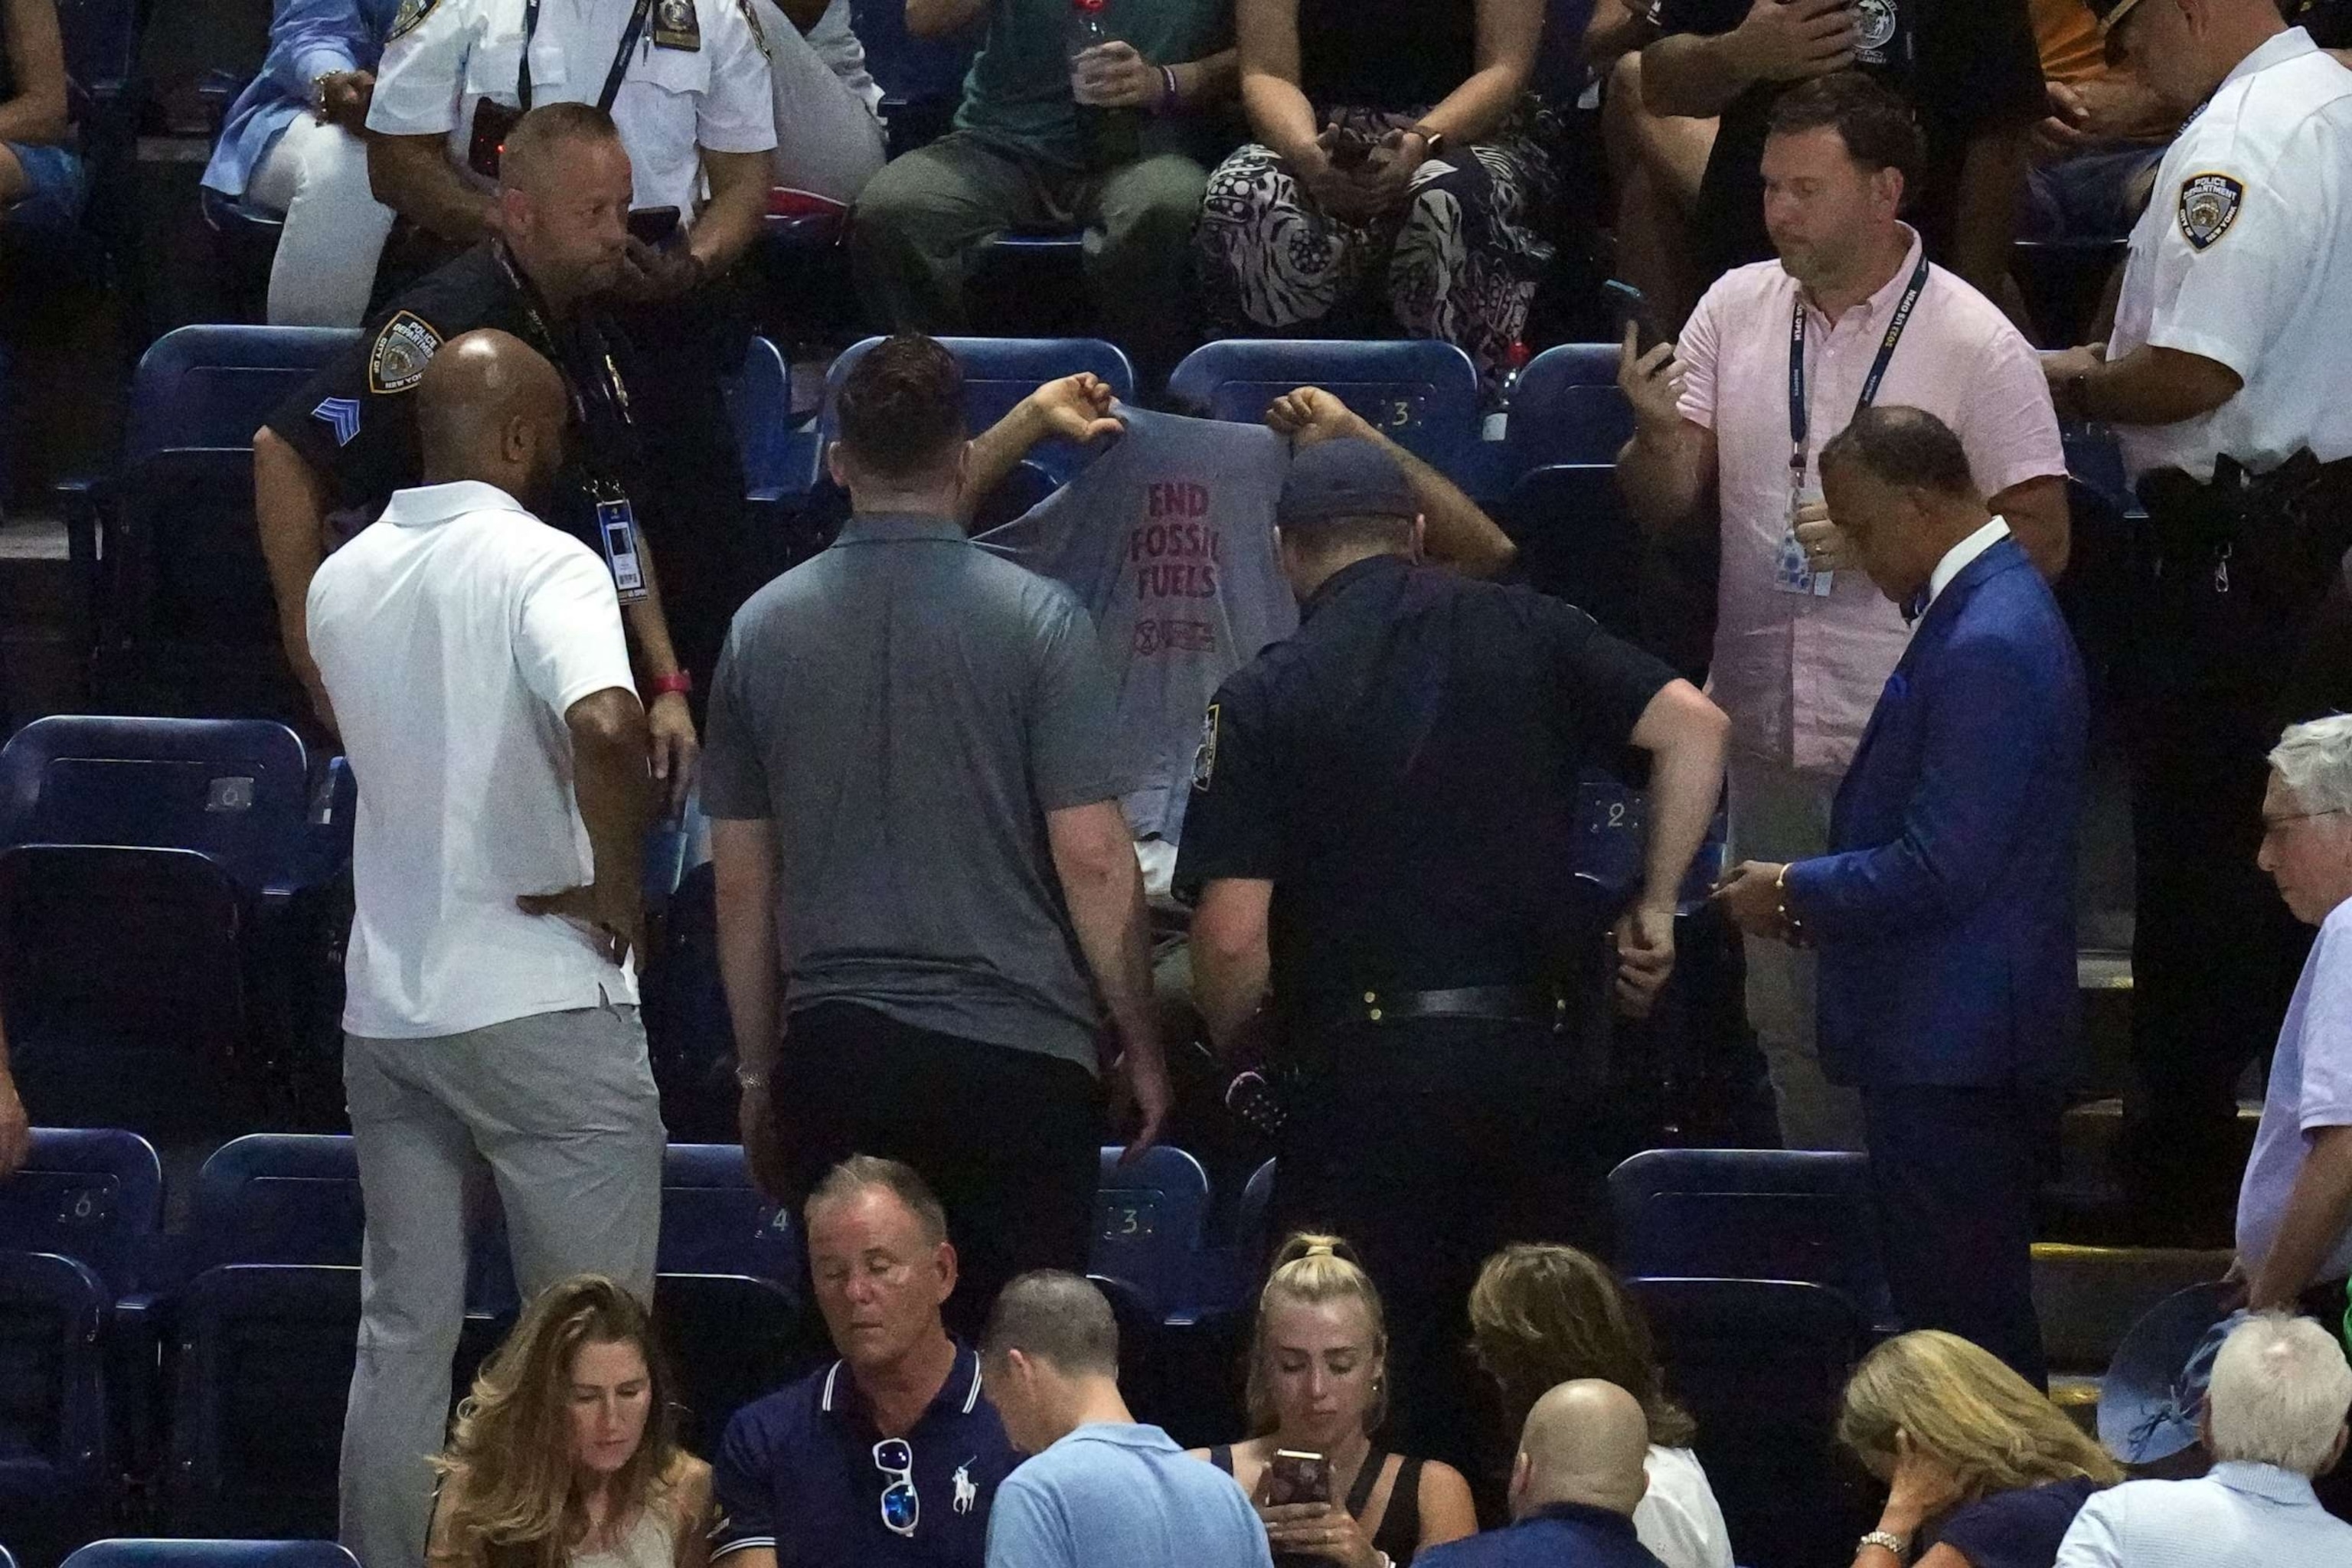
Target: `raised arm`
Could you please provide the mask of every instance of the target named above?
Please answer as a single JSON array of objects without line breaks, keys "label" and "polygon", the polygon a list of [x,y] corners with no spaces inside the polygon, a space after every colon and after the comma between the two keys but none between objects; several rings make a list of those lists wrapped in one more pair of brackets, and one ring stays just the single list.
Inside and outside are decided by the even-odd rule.
[{"label": "raised arm", "polygon": [[[1672,345],[1660,344],[1638,357],[1636,330],[1629,326],[1621,349],[1619,380],[1635,416],[1635,434],[1617,456],[1617,480],[1637,521],[1653,540],[1671,535],[1698,512],[1716,483],[1717,457],[1715,431],[1685,416],[1681,407],[1689,372]],[[1694,317],[1694,330],[1704,331],[1701,317]]]},{"label": "raised arm", "polygon": [[1142,1117],[1126,1153],[1132,1160],[1156,1142],[1169,1109],[1170,1091],[1152,998],[1149,927],[1141,878],[1129,827],[1117,800],[1108,800],[1046,812],[1049,850],[1078,942],[1123,1047],[1127,1079]]},{"label": "raised arm", "polygon": [[1492,576],[1510,565],[1517,547],[1474,500],[1438,470],[1394,442],[1328,391],[1306,386],[1276,399],[1265,415],[1269,426],[1290,439],[1296,451],[1331,438],[1365,439],[1381,447],[1401,468],[1424,519],[1424,549],[1432,560],[1470,576]]},{"label": "raised arm", "polygon": [[1119,435],[1125,427],[1110,414],[1115,399],[1111,387],[1089,373],[1081,373],[1042,384],[971,444],[960,510],[967,525],[979,506],[1037,445],[1055,435],[1083,444]]}]

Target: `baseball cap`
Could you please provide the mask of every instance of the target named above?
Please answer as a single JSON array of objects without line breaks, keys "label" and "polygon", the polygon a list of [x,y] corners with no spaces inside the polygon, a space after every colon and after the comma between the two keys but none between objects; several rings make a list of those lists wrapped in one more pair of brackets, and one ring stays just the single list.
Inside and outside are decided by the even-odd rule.
[{"label": "baseball cap", "polygon": [[1391,517],[1411,519],[1422,510],[1399,466],[1376,442],[1349,437],[1319,443],[1296,453],[1278,500],[1276,520],[1283,524],[1309,523],[1344,517]]}]

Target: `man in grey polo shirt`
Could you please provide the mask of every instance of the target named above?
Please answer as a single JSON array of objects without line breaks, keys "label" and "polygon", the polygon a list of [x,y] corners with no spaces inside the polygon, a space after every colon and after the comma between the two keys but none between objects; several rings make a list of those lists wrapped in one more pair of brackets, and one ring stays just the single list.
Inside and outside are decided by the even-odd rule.
[{"label": "man in grey polo shirt", "polygon": [[1142,886],[1118,798],[1139,782],[1118,738],[1109,683],[1088,615],[1067,590],[969,543],[960,520],[970,461],[958,363],[930,339],[900,336],[865,355],[843,386],[831,471],[851,495],[854,517],[834,547],[756,594],[737,616],[714,681],[703,791],[713,826],[720,957],[738,1050],[742,1140],[763,1188],[794,1197],[832,1164],[856,1152],[904,1160],[937,1189],[963,1251],[950,1321],[974,1333],[1002,1284],[1034,1268],[1085,1268],[1101,1121],[1097,1072],[1106,1016],[1141,1120],[1130,1153],[1155,1140],[1170,1098],[1152,1011]]}]

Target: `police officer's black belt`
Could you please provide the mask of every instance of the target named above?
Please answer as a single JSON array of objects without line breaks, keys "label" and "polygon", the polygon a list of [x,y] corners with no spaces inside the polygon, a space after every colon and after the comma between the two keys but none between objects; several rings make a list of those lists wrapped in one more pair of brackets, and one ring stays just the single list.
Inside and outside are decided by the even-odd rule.
[{"label": "police officer's black belt", "polygon": [[1383,991],[1368,989],[1350,998],[1346,1016],[1349,1021],[1379,1023],[1433,1018],[1457,1018],[1507,1022],[1557,1023],[1565,1016],[1566,1002],[1554,988],[1541,985],[1495,985],[1421,991]]}]

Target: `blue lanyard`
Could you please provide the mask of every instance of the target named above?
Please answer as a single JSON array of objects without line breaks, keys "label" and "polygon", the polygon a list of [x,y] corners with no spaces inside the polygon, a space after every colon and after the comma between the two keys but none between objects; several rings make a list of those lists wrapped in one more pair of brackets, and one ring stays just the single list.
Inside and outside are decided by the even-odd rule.
[{"label": "blue lanyard", "polygon": [[[1793,304],[1790,359],[1790,426],[1792,447],[1790,463],[1792,488],[1801,489],[1807,465],[1809,424],[1805,374],[1805,305],[1801,289]],[[1929,264],[1924,251],[1897,305],[1857,400],[1855,413],[1874,405],[1893,355],[1928,278]]]}]

